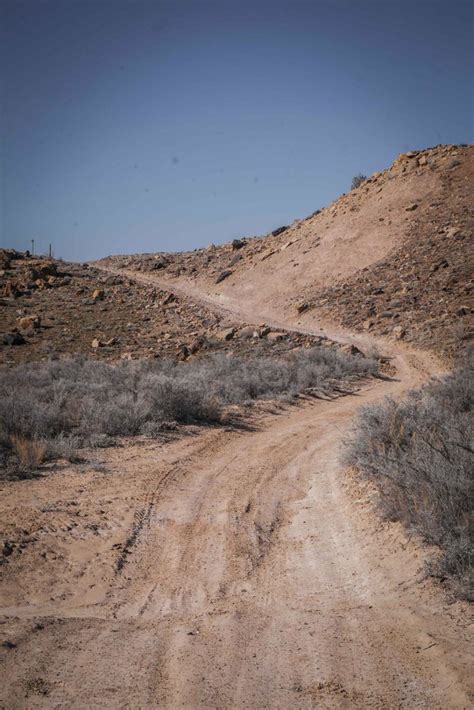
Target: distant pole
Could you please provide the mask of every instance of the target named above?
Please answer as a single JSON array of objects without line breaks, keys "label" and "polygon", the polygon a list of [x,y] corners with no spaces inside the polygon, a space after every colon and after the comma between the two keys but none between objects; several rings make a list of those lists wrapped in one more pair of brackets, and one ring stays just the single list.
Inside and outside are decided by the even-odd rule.
[{"label": "distant pole", "polygon": [[32,255],[34,255],[34,241],[36,240],[32,239],[31,241],[32,247]]},{"label": "distant pole", "polygon": [[52,256],[52,246],[50,242],[49,247],[49,257],[51,260]]}]

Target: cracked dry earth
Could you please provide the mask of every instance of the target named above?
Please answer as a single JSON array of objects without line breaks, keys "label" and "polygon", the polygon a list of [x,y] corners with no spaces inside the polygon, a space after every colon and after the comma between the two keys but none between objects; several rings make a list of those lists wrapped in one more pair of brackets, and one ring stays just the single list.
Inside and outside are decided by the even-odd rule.
[{"label": "cracked dry earth", "polygon": [[[11,708],[472,708],[468,608],[461,602],[452,603],[441,589],[420,573],[425,553],[394,524],[381,523],[374,513],[370,491],[342,469],[337,456],[358,406],[420,383],[436,367],[429,356],[386,342],[398,371],[394,379],[370,381],[356,394],[329,401],[306,402],[255,416],[247,430],[205,429],[166,444],[144,441],[106,452],[107,471],[59,472],[41,480],[15,484],[18,516],[24,511],[60,509],[36,544],[45,556],[29,545],[18,559],[3,567],[1,627],[3,681],[0,706]],[[74,501],[80,514],[78,527],[67,533]]]}]

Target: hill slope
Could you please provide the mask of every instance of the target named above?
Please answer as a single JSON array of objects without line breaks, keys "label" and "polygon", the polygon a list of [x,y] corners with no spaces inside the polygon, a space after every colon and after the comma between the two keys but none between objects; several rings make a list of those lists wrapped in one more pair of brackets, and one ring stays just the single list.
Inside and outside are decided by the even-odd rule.
[{"label": "hill slope", "polygon": [[472,181],[474,174],[474,147],[449,145],[401,155],[388,170],[373,175],[360,186],[309,217],[264,237],[238,240],[218,247],[214,245],[188,253],[140,255],[102,259],[102,265],[154,272],[162,281],[195,283],[198,291],[218,295],[223,305],[242,302],[269,318],[284,312],[301,311],[303,325],[313,307],[318,311],[310,317],[338,322],[347,327],[400,338],[447,353],[453,352],[468,335],[473,296],[469,282],[469,250],[474,220],[472,205]]},{"label": "hill slope", "polygon": [[109,360],[164,357],[182,360],[219,352],[230,352],[241,355],[280,355],[305,345],[319,344],[322,338],[293,332],[274,332],[264,326],[257,329],[260,337],[252,337],[256,329],[189,298],[158,287],[154,281],[140,282],[123,274],[106,274],[88,265],[68,263],[27,255],[11,250],[0,250],[0,345],[0,366],[68,356],[74,353],[86,354],[100,360]]}]

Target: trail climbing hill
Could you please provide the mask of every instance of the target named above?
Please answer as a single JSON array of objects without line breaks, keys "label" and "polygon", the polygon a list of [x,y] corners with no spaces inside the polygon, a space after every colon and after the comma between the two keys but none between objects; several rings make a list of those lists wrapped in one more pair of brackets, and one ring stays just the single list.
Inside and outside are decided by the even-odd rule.
[{"label": "trail climbing hill", "polygon": [[[102,261],[103,265],[156,274],[162,281],[195,283],[198,291],[219,296],[222,304],[243,302],[261,315],[301,313],[301,323],[310,322],[313,317],[341,324],[345,327],[404,340],[448,354],[458,350],[472,335],[472,241],[474,221],[474,146],[444,145],[400,155],[389,169],[371,176],[358,187],[325,208],[263,237],[237,239],[221,246],[210,246],[187,253],[173,254],[162,253],[109,258]],[[317,311],[308,320],[309,310]]]}]

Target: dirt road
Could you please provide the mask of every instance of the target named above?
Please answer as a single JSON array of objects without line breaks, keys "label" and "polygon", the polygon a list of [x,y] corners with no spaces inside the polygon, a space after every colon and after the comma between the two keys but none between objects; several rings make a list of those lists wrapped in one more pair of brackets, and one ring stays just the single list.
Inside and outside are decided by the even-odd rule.
[{"label": "dirt road", "polygon": [[[148,444],[110,453],[109,475],[87,473],[80,483],[65,472],[20,490],[18,506],[41,507],[47,498],[81,496],[83,515],[99,505],[105,520],[97,535],[79,541],[65,537],[56,564],[24,561],[24,577],[5,576],[1,633],[15,647],[1,649],[5,680],[0,695],[4,708],[64,707],[73,708],[471,708],[468,610],[460,603],[450,604],[444,593],[419,574],[424,555],[396,524],[381,524],[372,510],[369,493],[342,471],[337,456],[357,407],[420,382],[434,366],[429,357],[384,344],[394,354],[398,378],[371,383],[358,394],[329,402],[307,403],[256,419],[252,431],[210,430],[166,445]],[[251,318],[234,304],[224,304],[241,320],[269,320],[268,313]]]}]

